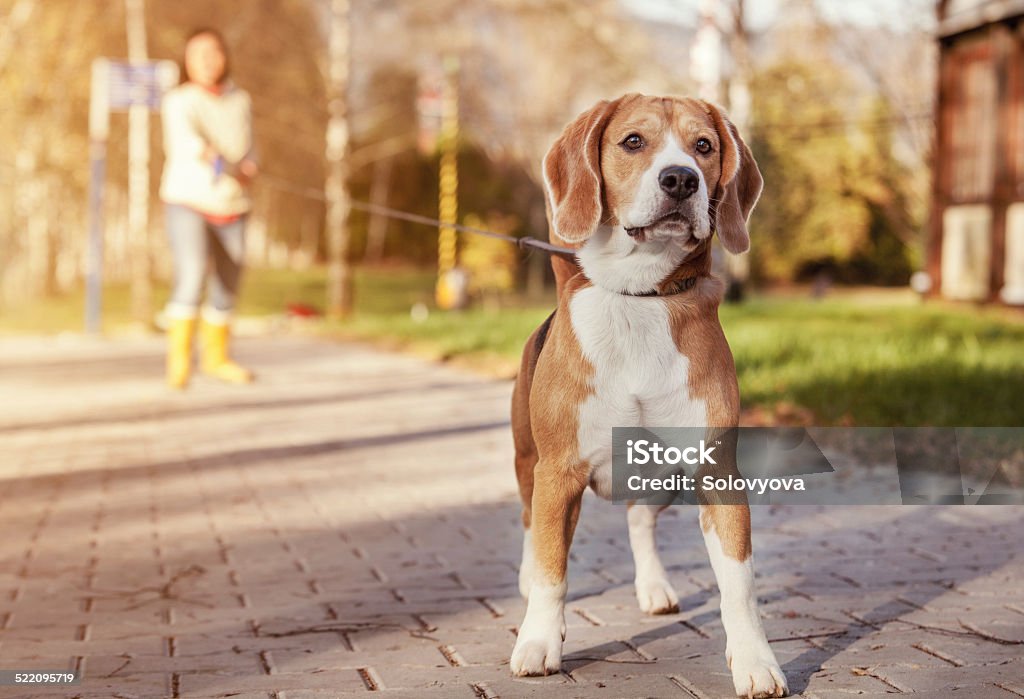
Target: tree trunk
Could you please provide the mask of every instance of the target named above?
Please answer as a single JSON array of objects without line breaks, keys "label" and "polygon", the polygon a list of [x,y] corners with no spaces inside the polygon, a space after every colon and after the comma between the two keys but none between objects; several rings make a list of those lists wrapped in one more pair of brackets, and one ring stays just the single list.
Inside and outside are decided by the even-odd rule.
[{"label": "tree trunk", "polygon": [[[134,104],[129,109],[129,211],[128,216],[132,255],[131,263],[132,273],[131,295],[133,316],[136,320],[148,323],[152,318],[152,288],[149,241],[149,201],[150,191],[149,174],[150,146],[149,107],[144,104]],[[147,62],[145,15],[144,0],[125,0],[127,42],[129,61],[133,64]]]},{"label": "tree trunk", "polygon": [[0,28],[0,74],[2,74],[17,44],[18,35],[25,27],[29,27],[32,15],[38,0],[17,0]]},{"label": "tree trunk", "polygon": [[[364,259],[371,263],[379,263],[383,257],[388,225],[388,218],[375,213],[370,215],[367,233],[367,241]],[[387,206],[389,195],[394,158],[388,157],[375,162],[373,180],[371,185],[370,198],[372,204],[376,206]]]},{"label": "tree trunk", "polygon": [[347,101],[350,66],[350,47],[349,0],[331,0],[330,32],[328,54],[329,67],[328,102],[329,119],[326,134],[326,157],[328,164],[328,173],[325,185],[327,234],[328,238],[329,264],[327,306],[330,317],[343,318],[351,313],[353,301],[352,286],[352,274],[348,258],[350,243],[349,218],[351,203],[348,188],[348,167],[347,158],[349,146],[348,105]]},{"label": "tree trunk", "polygon": [[[745,21],[746,0],[734,0],[731,32],[729,42],[734,63],[728,91],[728,103],[730,119],[744,138],[749,138],[748,130],[750,125],[751,105],[751,97],[749,87],[749,80],[752,72],[749,37]],[[741,285],[746,283],[750,274],[749,251],[738,254],[726,254],[726,262],[732,283]]]}]

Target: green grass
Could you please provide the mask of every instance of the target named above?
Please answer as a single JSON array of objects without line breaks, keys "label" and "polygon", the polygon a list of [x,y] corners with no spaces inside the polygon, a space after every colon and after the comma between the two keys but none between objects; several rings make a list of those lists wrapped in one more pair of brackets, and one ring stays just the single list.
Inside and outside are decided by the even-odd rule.
[{"label": "green grass", "polygon": [[[723,306],[721,316],[736,362],[744,406],[767,413],[769,419],[811,421],[815,424],[900,425],[1024,425],[1024,323],[1021,316],[1002,309],[961,307],[938,303],[919,305],[884,300],[868,302],[845,298],[816,301],[799,298],[764,297],[736,306]],[[345,322],[325,321],[316,330],[329,336],[366,340],[439,358],[468,362],[506,376],[515,371],[525,339],[550,311],[552,299],[508,302],[499,309],[476,308],[447,314],[433,310],[425,321],[413,321],[408,310],[416,302],[431,304],[434,278],[432,272],[397,269],[361,270],[356,277],[356,314]],[[256,270],[247,276],[240,306],[242,315],[280,315],[288,303],[302,302],[322,309],[326,276],[322,269],[305,272]],[[0,333],[78,330],[81,326],[82,296],[77,294],[0,312]],[[128,288],[108,288],[105,299],[105,325],[109,330],[130,321]],[[166,298],[166,289],[157,289],[158,304]]]},{"label": "green grass", "polygon": [[[282,313],[288,303],[301,302],[322,310],[325,304],[327,276],[326,269],[317,268],[306,271],[278,270],[252,270],[247,272],[239,302],[239,312],[243,315],[265,315]],[[358,314],[373,316],[395,314],[408,316],[410,307],[417,302],[430,303],[433,297],[434,271],[403,267],[373,269],[357,269],[355,276],[355,296]]]},{"label": "green grass", "polygon": [[[720,316],[734,354],[744,407],[760,409],[768,420],[809,421],[819,425],[897,426],[901,425],[1004,426],[1024,424],[1024,323],[1010,319],[1004,311],[962,308],[945,305],[866,304],[853,300],[821,301],[763,298],[736,306],[723,306]],[[413,322],[407,313],[356,316],[345,328],[346,335],[365,338],[382,338],[438,357],[479,359],[507,374],[516,369],[525,339],[552,309],[550,304],[490,311],[474,310],[456,314],[433,313],[424,323]]]},{"label": "green grass", "polygon": [[[327,274],[323,268],[304,271],[280,270],[248,270],[244,278],[238,311],[242,316],[269,316],[283,313],[289,303],[303,303],[322,310],[324,305]],[[410,306],[417,302],[429,302],[432,298],[433,272],[399,268],[358,271],[356,275],[356,295],[361,315],[399,314],[407,317]],[[75,292],[22,304],[0,308],[0,335],[25,334],[50,334],[68,331],[81,331],[83,327],[85,298],[84,289]],[[129,284],[112,284],[105,287],[103,293],[103,328],[105,332],[116,332],[135,323],[132,316]],[[168,285],[157,282],[154,289],[154,305],[157,309],[165,303],[169,293]]]},{"label": "green grass", "polygon": [[765,299],[721,310],[723,325],[734,352],[744,405],[770,406],[782,401],[811,410],[818,424],[987,426],[1024,424],[1024,371],[1020,370],[1024,346],[1024,324],[999,309],[975,309],[932,304],[922,306],[866,305],[850,301],[781,301]]}]

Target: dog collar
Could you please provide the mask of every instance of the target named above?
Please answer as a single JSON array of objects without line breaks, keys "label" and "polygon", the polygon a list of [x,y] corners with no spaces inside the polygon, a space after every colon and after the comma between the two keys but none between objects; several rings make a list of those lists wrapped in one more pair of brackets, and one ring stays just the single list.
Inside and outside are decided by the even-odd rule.
[{"label": "dog collar", "polygon": [[619,292],[624,295],[636,297],[643,297],[674,296],[692,290],[696,284],[699,277],[696,276],[673,280],[666,285],[664,289],[654,289],[644,292],[635,293],[627,292]]}]

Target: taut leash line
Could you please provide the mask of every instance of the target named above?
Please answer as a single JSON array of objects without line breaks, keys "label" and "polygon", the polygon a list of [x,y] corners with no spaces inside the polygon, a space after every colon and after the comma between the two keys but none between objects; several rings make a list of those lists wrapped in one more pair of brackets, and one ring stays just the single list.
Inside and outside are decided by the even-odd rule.
[{"label": "taut leash line", "polygon": [[[357,200],[350,200],[350,206],[354,209],[395,219],[432,227],[447,226],[464,233],[474,234],[504,241],[517,246],[522,250],[530,248],[540,250],[546,253],[576,263],[576,250],[559,246],[528,236],[519,238],[467,225],[444,223],[436,219],[379,205]],[[297,186],[273,176],[264,174],[260,178],[272,187],[322,201],[326,200],[323,192],[313,188]]]}]

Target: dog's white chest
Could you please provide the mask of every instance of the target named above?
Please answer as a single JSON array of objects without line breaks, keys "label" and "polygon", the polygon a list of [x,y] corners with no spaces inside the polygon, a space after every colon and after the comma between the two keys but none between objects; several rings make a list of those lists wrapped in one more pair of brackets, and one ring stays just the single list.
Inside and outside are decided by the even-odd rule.
[{"label": "dog's white chest", "polygon": [[591,465],[591,486],[603,497],[610,497],[611,483],[612,428],[618,426],[702,426],[706,424],[705,401],[692,398],[689,389],[689,359],[679,351],[674,340],[665,301],[657,298],[624,296],[593,286],[576,292],[570,303],[571,322],[584,356],[593,365],[592,394],[579,406],[577,438],[580,457]]}]

